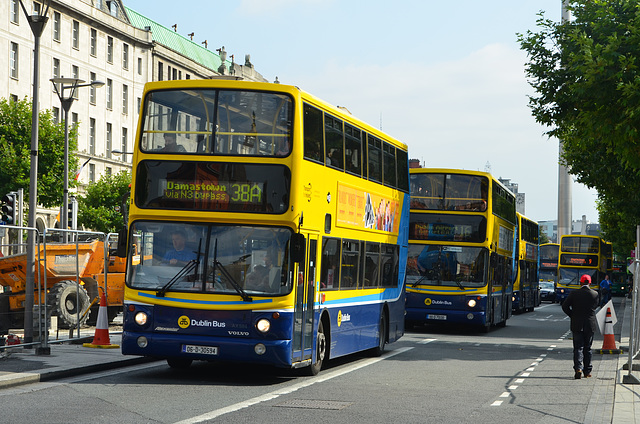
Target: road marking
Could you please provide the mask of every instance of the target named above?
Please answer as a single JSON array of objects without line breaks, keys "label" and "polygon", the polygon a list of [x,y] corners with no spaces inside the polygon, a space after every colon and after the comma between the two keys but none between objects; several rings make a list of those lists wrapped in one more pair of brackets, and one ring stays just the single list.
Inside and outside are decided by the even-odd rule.
[{"label": "road marking", "polygon": [[502,401],[498,400],[500,401],[495,401],[490,405],[493,406],[499,406],[504,402]]},{"label": "road marking", "polygon": [[523,377],[527,377],[530,376],[530,373],[526,372],[524,372],[519,376]]},{"label": "road marking", "polygon": [[510,392],[504,392],[498,397],[505,398],[510,396]]},{"label": "road marking", "polygon": [[524,371],[529,371],[530,372],[535,370],[535,368],[533,367],[529,368],[528,368]]},{"label": "road marking", "polygon": [[199,416],[193,417],[180,421],[174,424],[193,424],[211,420],[220,416],[226,414],[264,402],[289,394],[317,383],[321,383],[357,370],[413,349],[413,347],[404,347],[393,351],[381,357],[368,359],[363,361],[335,371],[325,373],[315,377],[311,377],[300,382],[284,388],[275,390],[260,396],[203,414]]},{"label": "road marking", "polygon": [[431,342],[438,340],[436,339],[426,339],[422,340],[416,343],[421,344],[427,344]]},{"label": "road marking", "polygon": [[519,387],[516,385],[511,385],[513,386],[509,386],[508,389],[511,390],[515,390]]}]

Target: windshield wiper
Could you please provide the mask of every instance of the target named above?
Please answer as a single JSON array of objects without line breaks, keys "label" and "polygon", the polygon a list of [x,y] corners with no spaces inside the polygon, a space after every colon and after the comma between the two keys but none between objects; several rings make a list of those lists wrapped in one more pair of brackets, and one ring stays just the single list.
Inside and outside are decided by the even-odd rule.
[{"label": "windshield wiper", "polygon": [[427,275],[426,273],[425,275],[421,276],[416,282],[411,285],[413,287],[415,287],[419,285],[422,281],[426,279]]},{"label": "windshield wiper", "polygon": [[163,297],[170,287],[185,276],[189,274],[193,270],[197,269],[199,262],[200,261],[192,259],[166,284],[162,288],[156,292],[156,297]]},{"label": "windshield wiper", "polygon": [[163,297],[170,287],[174,284],[192,271],[196,271],[193,276],[195,277],[197,273],[197,268],[200,262],[201,248],[202,239],[200,239],[198,247],[197,255],[196,259],[192,259],[187,262],[170,281],[165,284],[161,289],[156,292],[156,297]]},{"label": "windshield wiper", "polygon": [[252,302],[252,297],[247,294],[242,288],[235,280],[231,274],[225,269],[224,265],[217,260],[217,239],[216,239],[214,247],[213,269],[212,273],[215,280],[215,270],[219,267],[222,274],[231,284],[244,301],[248,302]]}]

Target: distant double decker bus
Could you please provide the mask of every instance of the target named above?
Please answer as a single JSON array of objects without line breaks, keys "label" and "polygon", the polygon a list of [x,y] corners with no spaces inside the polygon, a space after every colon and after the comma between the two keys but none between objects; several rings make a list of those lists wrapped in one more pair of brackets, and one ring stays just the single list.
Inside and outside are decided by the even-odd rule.
[{"label": "distant double decker bus", "polygon": [[448,169],[411,168],[410,173],[411,201],[411,213],[409,231],[409,249],[407,267],[407,287],[406,320],[408,325],[423,323],[456,323],[477,326],[487,332],[492,325],[504,326],[512,311],[512,283],[514,252],[514,234],[517,222],[515,206],[515,196],[490,174],[482,172]]},{"label": "distant double decker bus", "polygon": [[558,271],[558,281],[556,289],[557,298],[561,303],[565,300],[571,290],[579,289],[581,285],[580,280],[581,276],[586,274],[590,276],[592,282],[590,287],[599,292],[599,283],[603,279],[607,269],[606,249],[604,241],[599,236],[577,235],[563,235],[560,241],[560,253]]},{"label": "distant double decker bus", "polygon": [[537,222],[531,220],[519,213],[517,213],[518,224],[516,241],[517,245],[515,250],[518,256],[516,275],[514,280],[512,308],[514,312],[520,313],[526,311],[533,311],[535,306],[539,306],[540,302],[538,269],[539,233],[539,226]]},{"label": "distant double decker bus", "polygon": [[187,367],[195,360],[255,363],[288,368],[307,367],[312,375],[319,372],[325,360],[364,350],[380,355],[388,343],[397,340],[404,332],[404,289],[409,209],[408,155],[406,145],[293,86],[222,79],[152,82],[146,84],[133,162],[133,178],[128,233],[128,254],[122,346],[122,353],[166,359],[171,367]]},{"label": "distant double decker bus", "polygon": [[559,251],[560,245],[556,243],[546,243],[541,245],[539,254],[540,258],[539,277],[539,281],[548,281],[557,284],[558,274]]}]

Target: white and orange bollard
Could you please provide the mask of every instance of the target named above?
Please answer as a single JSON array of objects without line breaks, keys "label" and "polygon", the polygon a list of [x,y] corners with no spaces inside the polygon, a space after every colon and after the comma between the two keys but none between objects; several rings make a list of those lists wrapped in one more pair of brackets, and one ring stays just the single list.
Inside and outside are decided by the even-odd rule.
[{"label": "white and orange bollard", "polygon": [[106,298],[104,292],[101,287],[101,294],[97,320],[95,333],[93,343],[83,343],[83,347],[100,348],[119,348],[119,345],[110,343],[108,321]]},{"label": "white and orange bollard", "polygon": [[604,335],[603,344],[601,349],[597,350],[597,353],[604,354],[619,354],[623,352],[616,347],[611,310],[608,306],[606,314],[604,330]]}]

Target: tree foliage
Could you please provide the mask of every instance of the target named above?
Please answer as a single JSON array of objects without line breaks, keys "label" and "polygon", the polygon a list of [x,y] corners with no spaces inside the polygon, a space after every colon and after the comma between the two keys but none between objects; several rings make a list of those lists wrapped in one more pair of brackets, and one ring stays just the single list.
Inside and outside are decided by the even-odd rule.
[{"label": "tree foliage", "polygon": [[123,199],[128,200],[128,195],[130,191],[131,175],[128,171],[123,171],[115,175],[104,174],[98,182],[88,184],[85,195],[78,197],[79,208],[78,215],[78,224],[93,230],[103,232],[115,232],[121,228],[124,222],[124,213],[122,206]]},{"label": "tree foliage", "polygon": [[[0,194],[23,188],[25,199],[29,198],[29,189],[31,158],[31,133],[32,109],[30,101],[26,98],[22,100],[14,101],[0,98]],[[37,187],[39,204],[48,207],[58,206],[62,203],[64,166],[64,123],[56,124],[50,111],[39,111],[38,162],[38,183]],[[77,130],[74,126],[69,132],[69,174],[72,175],[77,166],[77,158],[73,153],[77,148]],[[73,187],[73,176],[70,180],[70,187]]]},{"label": "tree foliage", "polygon": [[563,23],[554,22],[539,14],[538,31],[518,35],[521,48],[527,52],[529,59],[526,65],[526,74],[536,93],[529,97],[529,104],[536,121],[548,127],[547,134],[562,141],[564,152],[562,160],[579,182],[597,190],[601,230],[605,238],[612,242],[616,251],[626,254],[633,245],[629,236],[635,234],[635,225],[640,222],[640,196],[637,189],[640,177],[640,72],[638,67],[640,59],[640,2],[636,0],[575,0],[570,2],[571,20]]}]

